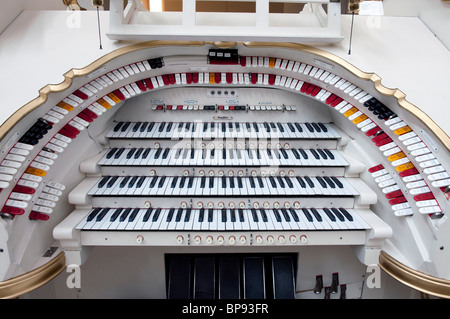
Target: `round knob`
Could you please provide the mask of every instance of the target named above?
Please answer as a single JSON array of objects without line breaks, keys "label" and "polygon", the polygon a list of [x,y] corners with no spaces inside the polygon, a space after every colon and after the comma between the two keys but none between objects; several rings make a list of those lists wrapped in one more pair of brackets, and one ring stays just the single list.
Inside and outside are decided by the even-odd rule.
[{"label": "round knob", "polygon": [[274,237],[270,235],[267,237],[267,241],[271,244],[274,243]]},{"label": "round knob", "polygon": [[258,235],[258,237],[257,235],[255,239],[257,243],[262,243],[263,241],[263,240],[262,236]]},{"label": "round knob", "polygon": [[300,241],[304,244],[306,244],[308,240],[306,235],[301,235],[300,237]]},{"label": "round knob", "polygon": [[219,236],[217,237],[217,241],[219,244],[223,244],[224,242],[224,237],[223,236]]},{"label": "round knob", "polygon": [[207,236],[206,241],[209,245],[210,244],[213,242],[213,237],[211,236]]},{"label": "round knob", "polygon": [[292,243],[295,243],[297,240],[298,239],[294,236],[296,235],[291,235],[289,238]]},{"label": "round knob", "polygon": [[201,236],[198,235],[194,237],[194,243],[199,244],[201,243]]},{"label": "round knob", "polygon": [[239,239],[242,244],[246,243],[246,236],[243,235],[239,237]]},{"label": "round knob", "polygon": [[179,235],[180,236],[177,236],[176,240],[178,241],[176,242],[180,244],[183,243],[184,239],[183,236]]},{"label": "round knob", "polygon": [[136,238],[136,242],[139,244],[140,244],[144,241],[144,237],[142,235],[138,235]]},{"label": "round knob", "polygon": [[280,235],[278,238],[278,241],[281,243],[285,243],[285,236],[284,235]]},{"label": "round knob", "polygon": [[228,242],[229,240],[229,243],[233,245],[234,243],[235,245],[236,239],[234,236],[230,236]]}]

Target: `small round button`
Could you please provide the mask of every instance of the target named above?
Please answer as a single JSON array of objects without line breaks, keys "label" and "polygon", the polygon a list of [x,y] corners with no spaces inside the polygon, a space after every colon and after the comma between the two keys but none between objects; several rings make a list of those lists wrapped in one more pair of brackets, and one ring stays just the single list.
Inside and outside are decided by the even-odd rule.
[{"label": "small round button", "polygon": [[308,240],[306,235],[301,235],[300,237],[300,241],[304,244],[306,244]]},{"label": "small round button", "polygon": [[292,243],[294,243],[298,240],[297,239],[295,235],[291,235],[289,238]]},{"label": "small round button", "polygon": [[230,236],[228,240],[231,245],[235,244],[236,240],[237,239],[233,236]]},{"label": "small round button", "polygon": [[258,237],[257,235],[255,239],[257,243],[262,243],[263,241],[263,240],[262,236],[258,235]]},{"label": "small round button", "polygon": [[285,240],[286,240],[284,235],[280,235],[278,238],[278,241],[283,244],[284,242],[285,244]]},{"label": "small round button", "polygon": [[194,243],[199,244],[201,243],[201,236],[198,235],[194,237]]},{"label": "small round button", "polygon": [[272,244],[273,242],[274,244],[274,237],[271,235],[270,234],[267,238],[268,243]]},{"label": "small round button", "polygon": [[247,243],[245,242],[247,241],[246,236],[243,235],[239,237],[239,241],[241,242],[241,244]]},{"label": "small round button", "polygon": [[144,241],[144,237],[142,235],[138,235],[136,238],[136,242],[139,244],[140,244]]},{"label": "small round button", "polygon": [[223,236],[219,236],[217,237],[217,241],[219,244],[223,244],[224,242],[224,237]]},{"label": "small round button", "polygon": [[180,244],[183,243],[184,239],[183,236],[179,235],[180,236],[177,236],[176,240],[178,241],[176,242]]},{"label": "small round button", "polygon": [[211,236],[207,236],[206,241],[209,245],[210,244],[213,242],[213,237]]}]

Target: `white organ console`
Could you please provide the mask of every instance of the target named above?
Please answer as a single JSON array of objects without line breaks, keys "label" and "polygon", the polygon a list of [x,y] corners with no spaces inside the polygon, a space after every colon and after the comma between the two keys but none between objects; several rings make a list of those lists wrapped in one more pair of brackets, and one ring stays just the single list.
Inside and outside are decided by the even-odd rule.
[{"label": "white organ console", "polygon": [[[2,297],[17,297],[50,281],[67,295],[65,266],[81,266],[82,282],[78,297],[206,298],[210,299],[315,298],[371,298],[365,283],[368,267],[381,267],[384,280],[381,289],[394,291],[399,283],[438,297],[449,297],[448,200],[450,157],[448,136],[422,111],[406,101],[400,92],[383,87],[375,75],[365,73],[329,53],[312,47],[290,43],[236,43],[153,41],[123,47],[68,76],[66,81],[8,119],[1,128],[0,199],[0,276]],[[127,270],[126,282],[116,277]]]}]

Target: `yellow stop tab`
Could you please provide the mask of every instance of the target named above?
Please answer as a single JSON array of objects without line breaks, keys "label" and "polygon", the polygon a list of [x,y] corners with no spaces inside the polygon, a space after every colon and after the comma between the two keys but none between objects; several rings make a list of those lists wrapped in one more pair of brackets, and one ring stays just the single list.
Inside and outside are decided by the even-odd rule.
[{"label": "yellow stop tab", "polygon": [[389,156],[388,159],[391,163],[392,162],[399,159],[406,157],[406,156],[403,152],[399,152]]},{"label": "yellow stop tab", "polygon": [[406,133],[411,132],[412,130],[409,126],[406,126],[402,127],[394,131],[395,134],[398,135],[402,135]]},{"label": "yellow stop tab", "polygon": [[344,115],[346,117],[348,117],[353,114],[357,112],[359,110],[355,107],[352,107],[352,108],[345,112]]},{"label": "yellow stop tab", "polygon": [[111,98],[114,102],[118,104],[119,103],[122,101],[113,93],[108,93],[107,96]]},{"label": "yellow stop tab", "polygon": [[210,73],[209,76],[209,83],[211,84],[215,84],[215,75],[214,73]]},{"label": "yellow stop tab", "polygon": [[58,103],[57,106],[62,108],[70,112],[71,111],[75,108],[70,105],[62,101]]},{"label": "yellow stop tab", "polygon": [[275,60],[276,62],[275,58],[270,58],[269,61],[269,67],[273,68],[275,65]]},{"label": "yellow stop tab", "polygon": [[44,176],[47,174],[45,171],[37,168],[32,167],[28,167],[26,171],[25,172],[29,174],[43,177]]},{"label": "yellow stop tab", "polygon": [[363,114],[359,116],[352,121],[353,124],[357,124],[367,119],[368,117],[367,115]]},{"label": "yellow stop tab", "polygon": [[98,103],[106,109],[110,109],[111,107],[112,106],[103,99],[100,99],[96,102]]},{"label": "yellow stop tab", "polygon": [[400,172],[405,171],[409,169],[414,168],[414,165],[410,162],[403,164],[396,167],[396,171]]}]

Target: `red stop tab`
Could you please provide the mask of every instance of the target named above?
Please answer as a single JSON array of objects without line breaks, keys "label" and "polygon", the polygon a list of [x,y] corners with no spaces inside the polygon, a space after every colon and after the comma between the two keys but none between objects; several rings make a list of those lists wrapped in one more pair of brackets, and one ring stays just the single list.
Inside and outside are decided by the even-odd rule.
[{"label": "red stop tab", "polygon": [[76,91],[72,93],[74,94],[74,95],[84,100],[86,100],[90,97],[88,95],[84,93],[79,90]]},{"label": "red stop tab", "polygon": [[13,189],[13,192],[16,192],[26,194],[33,194],[35,193],[35,189],[30,187],[20,185],[16,185]]},{"label": "red stop tab", "polygon": [[269,85],[274,85],[275,81],[275,75],[273,74],[269,74],[269,78],[268,81]]},{"label": "red stop tab", "polygon": [[8,206],[4,206],[1,211],[3,213],[5,213],[15,215],[23,215],[25,211],[24,209],[16,207]]},{"label": "red stop tab", "polygon": [[372,138],[372,142],[376,143],[377,142],[385,138],[386,138],[390,137],[385,133],[383,133],[385,132],[381,133]]},{"label": "red stop tab", "polygon": [[432,194],[434,193],[428,192],[430,193],[426,193],[415,195],[414,198],[415,201],[419,201],[435,199],[434,195]]},{"label": "red stop tab", "polygon": [[314,97],[320,92],[321,88],[317,86],[314,86],[316,87],[312,90],[311,95],[312,96]]},{"label": "red stop tab", "polygon": [[385,195],[385,196],[387,199],[391,199],[399,197],[404,196],[404,195],[401,190],[398,190],[391,192]]},{"label": "red stop tab", "polygon": [[247,66],[246,65],[246,57],[244,56],[240,56],[240,65],[243,67]]},{"label": "red stop tab", "polygon": [[198,83],[198,73],[193,73],[192,76],[192,82],[194,83]]},{"label": "red stop tab", "polygon": [[140,80],[136,82],[137,85],[141,91],[145,92],[147,89],[144,82],[141,80]]},{"label": "red stop tab", "polygon": [[152,89],[154,88],[153,84],[150,78],[146,78],[145,80],[144,78],[144,81],[146,85],[147,88],[151,90]]},{"label": "red stop tab", "polygon": [[384,166],[382,164],[378,164],[380,165],[377,165],[368,169],[369,172],[372,173],[373,173],[380,170],[384,169]]},{"label": "red stop tab", "polygon": [[374,135],[382,129],[378,126],[375,127],[369,130],[365,133],[367,137],[368,136],[372,136]]},{"label": "red stop tab", "polygon": [[335,107],[344,100],[340,97],[338,97],[334,99],[330,104],[331,107]]},{"label": "red stop tab", "polygon": [[405,197],[404,196],[400,196],[389,200],[389,203],[392,205],[403,203],[407,201]]},{"label": "red stop tab", "polygon": [[376,142],[375,145],[379,147],[387,144],[393,141],[392,139],[388,137],[389,138],[385,138]]},{"label": "red stop tab", "polygon": [[221,82],[221,73],[215,73],[215,83],[218,84]]},{"label": "red stop tab", "polygon": [[126,99],[123,93],[118,89],[116,90],[114,90],[113,93],[115,95],[121,100],[124,101]]},{"label": "red stop tab", "polygon": [[256,84],[257,83],[257,79],[258,75],[257,73],[252,73],[251,76],[251,82],[252,84]]},{"label": "red stop tab", "polygon": [[400,178],[401,177],[403,177],[419,174],[419,172],[416,168],[413,168],[406,170],[399,173]]},{"label": "red stop tab", "polygon": [[33,211],[30,212],[29,218],[33,220],[43,220],[45,221],[49,219],[49,216],[45,214],[39,212]]}]

